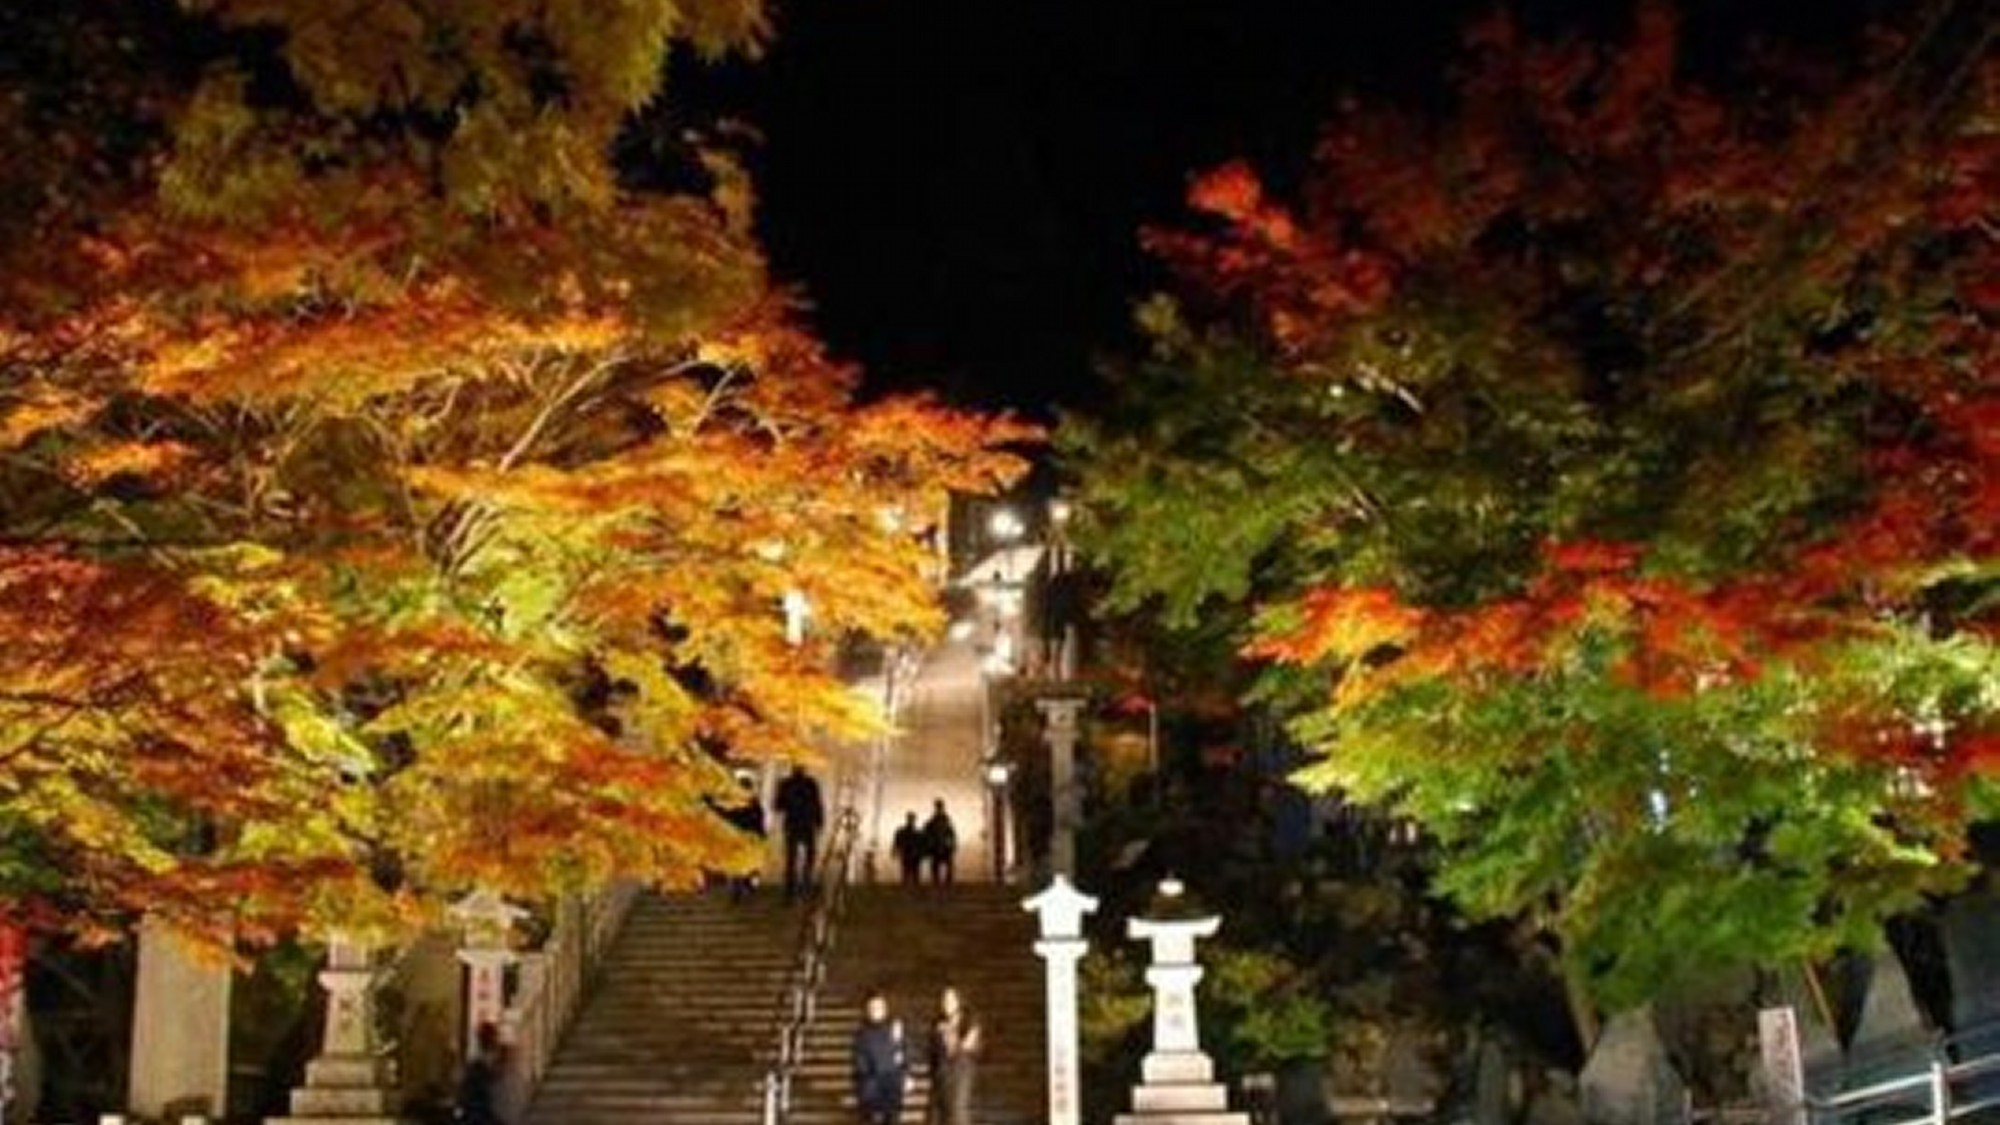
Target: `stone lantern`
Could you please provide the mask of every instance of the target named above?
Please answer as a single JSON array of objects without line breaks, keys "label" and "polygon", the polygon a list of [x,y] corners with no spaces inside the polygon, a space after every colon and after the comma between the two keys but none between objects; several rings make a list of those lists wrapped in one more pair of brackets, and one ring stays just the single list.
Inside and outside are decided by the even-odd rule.
[{"label": "stone lantern", "polygon": [[356,934],[336,933],[329,937],[325,967],[317,977],[328,998],[320,1053],[307,1064],[305,1084],[291,1091],[289,1116],[267,1119],[267,1125],[398,1125],[396,1082],[392,1062],[380,1054],[376,1028],[378,971],[373,943]]},{"label": "stone lantern", "polygon": [[1150,943],[1152,962],[1144,975],[1153,992],[1153,1049],[1142,1061],[1142,1082],[1133,1090],[1133,1112],[1116,1116],[1117,1125],[1248,1125],[1248,1114],[1227,1110],[1227,1088],[1214,1080],[1213,1061],[1200,1049],[1195,988],[1204,973],[1193,954],[1196,940],[1213,936],[1220,928],[1221,916],[1203,913],[1188,900],[1180,880],[1164,878],[1146,916],[1128,921],[1128,936]]},{"label": "stone lantern", "polygon": [[464,1041],[468,1046],[476,1041],[477,1029],[484,1023],[500,1024],[505,1012],[505,970],[518,959],[512,947],[513,927],[529,913],[511,904],[495,892],[482,888],[466,896],[447,910],[450,918],[461,930],[461,942],[457,957],[467,970]]}]

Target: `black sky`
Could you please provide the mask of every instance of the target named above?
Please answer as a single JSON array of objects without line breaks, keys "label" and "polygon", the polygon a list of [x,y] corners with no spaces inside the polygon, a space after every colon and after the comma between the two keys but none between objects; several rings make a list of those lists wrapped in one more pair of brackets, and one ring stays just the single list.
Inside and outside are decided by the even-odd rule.
[{"label": "black sky", "polygon": [[[706,71],[678,68],[676,95],[701,113],[740,116],[764,134],[753,162],[763,200],[763,235],[779,275],[809,292],[821,332],[841,355],[864,363],[873,390],[934,388],[958,404],[1013,407],[1036,414],[1095,401],[1094,355],[1122,345],[1130,304],[1157,281],[1136,240],[1140,226],[1174,219],[1190,172],[1242,155],[1278,177],[1297,170],[1326,111],[1343,94],[1418,100],[1438,97],[1466,21],[1494,7],[1489,0],[793,0],[779,12],[778,38],[761,62]],[[1703,0],[1689,6],[1689,30],[1710,54],[1760,33],[1790,38],[1848,33],[1861,15],[1911,6],[1885,0]],[[1617,28],[1629,6],[1585,0],[1535,0],[1514,5],[1532,27]]]}]

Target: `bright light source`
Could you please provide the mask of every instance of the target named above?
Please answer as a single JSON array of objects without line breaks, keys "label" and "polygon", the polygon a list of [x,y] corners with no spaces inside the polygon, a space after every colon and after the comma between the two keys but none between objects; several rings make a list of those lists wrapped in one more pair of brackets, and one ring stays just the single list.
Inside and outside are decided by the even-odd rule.
[{"label": "bright light source", "polygon": [[993,510],[988,519],[988,531],[996,541],[1007,543],[1019,539],[1025,532],[1026,528],[1020,516],[1011,507],[1000,507]]},{"label": "bright light source", "polygon": [[951,622],[948,627],[947,634],[949,639],[956,642],[963,642],[968,640],[976,633],[976,624],[969,620],[959,619]]},{"label": "bright light source", "polygon": [[1058,527],[1067,525],[1074,513],[1072,504],[1067,499],[1057,498],[1050,501],[1048,507],[1048,513],[1051,522]]},{"label": "bright light source", "polygon": [[985,777],[988,784],[996,788],[1004,786],[1008,783],[1012,770],[1011,763],[1003,759],[996,759],[987,763],[985,771]]},{"label": "bright light source", "polygon": [[785,635],[787,643],[795,647],[803,643],[809,618],[812,612],[809,600],[801,590],[789,589],[784,593],[782,602],[785,619]]}]

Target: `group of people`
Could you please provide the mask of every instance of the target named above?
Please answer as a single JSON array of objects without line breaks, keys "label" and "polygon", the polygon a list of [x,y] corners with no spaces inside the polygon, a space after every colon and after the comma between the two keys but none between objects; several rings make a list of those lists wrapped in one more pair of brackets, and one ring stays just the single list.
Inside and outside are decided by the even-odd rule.
[{"label": "group of people", "polygon": [[[854,1095],[862,1125],[897,1125],[913,1081],[909,1048],[903,1022],[892,1017],[886,996],[877,990],[866,997],[863,1020],[853,1039],[853,1073]],[[983,1031],[954,987],[945,987],[941,993],[938,1010],[925,1039],[923,1061],[930,1081],[926,1125],[971,1125],[977,1060],[983,1049]]]},{"label": "group of people", "polygon": [[931,817],[919,827],[916,811],[907,812],[905,823],[893,836],[892,849],[900,865],[902,882],[906,887],[920,884],[922,870],[927,866],[932,884],[948,886],[954,882],[957,842],[956,830],[942,799],[935,801]]},{"label": "group of people", "polygon": [[[820,783],[802,766],[795,766],[778,786],[773,806],[780,820],[784,849],[784,893],[787,903],[810,891],[818,858],[819,838],[827,819]],[[929,818],[921,823],[913,810],[892,838],[892,850],[900,866],[902,883],[912,887],[923,882],[927,872],[930,883],[947,887],[954,882],[958,834],[943,800],[938,799]],[[761,838],[767,834],[765,811],[757,796],[755,778],[746,774],[739,781],[741,791],[739,804],[718,810],[724,818],[741,830]],[[755,874],[745,872],[730,878],[732,897],[739,901],[754,887]]]}]

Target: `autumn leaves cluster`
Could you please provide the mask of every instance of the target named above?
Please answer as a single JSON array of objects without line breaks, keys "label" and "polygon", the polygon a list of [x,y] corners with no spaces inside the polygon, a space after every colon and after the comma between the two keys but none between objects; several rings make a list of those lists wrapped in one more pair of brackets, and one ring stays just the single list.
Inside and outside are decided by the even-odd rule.
[{"label": "autumn leaves cluster", "polygon": [[[7,125],[77,157],[19,167],[7,198],[17,209],[0,356],[0,904],[10,922],[87,937],[110,936],[146,913],[229,942],[339,926],[391,930],[478,886],[534,900],[620,875],[672,883],[755,859],[708,806],[735,793],[725,762],[805,756],[881,721],[832,670],[840,643],[915,641],[935,629],[936,532],[950,491],[986,491],[1012,478],[1023,427],[910,399],[858,403],[854,376],[811,337],[795,300],[767,276],[749,226],[748,183],[724,152],[675,140],[686,190],[633,187],[610,153],[656,109],[670,47],[753,50],[763,25],[755,3],[636,4],[206,4],[186,13],[48,12],[24,39],[48,86],[10,105]],[[785,600],[810,607],[804,642],[786,635]]]},{"label": "autumn leaves cluster", "polygon": [[1438,848],[1437,885],[1474,916],[1524,920],[1593,996],[1622,1005],[1726,966],[1798,964],[1878,939],[1883,921],[1962,885],[1976,868],[1969,833],[1995,813],[2000,742],[2000,83],[1990,18],[1944,3],[1825,55],[1690,53],[1671,9],[1641,4],[1623,41],[1535,37],[1503,17],[1471,29],[1448,104],[1419,112],[1356,101],[1331,116],[1298,189],[1279,193],[1241,162],[1196,180],[1190,220],[1147,236],[1177,281],[1140,310],[1152,351],[1118,371],[1118,409],[1059,435],[1081,469],[1092,544],[1111,577],[1111,604],[1195,627],[1233,618],[1241,652],[1266,670],[1255,694],[1317,758],[1303,778],[1415,820]]}]

